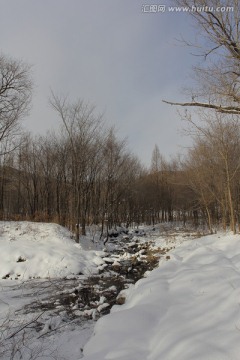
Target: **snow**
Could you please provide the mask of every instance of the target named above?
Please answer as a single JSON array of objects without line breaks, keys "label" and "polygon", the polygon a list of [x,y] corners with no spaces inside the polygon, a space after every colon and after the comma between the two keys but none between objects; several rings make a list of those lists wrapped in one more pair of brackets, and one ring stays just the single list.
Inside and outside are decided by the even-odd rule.
[{"label": "snow", "polygon": [[[91,335],[94,324],[93,320],[83,321],[78,313],[79,319],[69,322],[63,307],[55,305],[60,311],[58,316],[52,311],[31,310],[27,313],[23,310],[25,306],[35,302],[44,305],[49,303],[48,297],[57,293],[58,286],[66,279],[84,278],[98,272],[98,267],[106,263],[101,259],[106,255],[103,251],[85,250],[73,240],[70,232],[64,228],[56,224],[25,222],[8,222],[0,221],[0,228],[0,359],[8,360],[10,355],[6,350],[12,346],[15,350],[14,360],[22,358],[26,360],[31,359],[39,353],[38,359],[78,359],[82,353],[82,348]],[[19,341],[20,351],[17,351],[13,341],[4,342],[4,349],[2,349],[2,342],[4,337],[9,336],[18,329],[29,321],[30,325],[39,316],[38,325],[42,324],[39,333],[34,330],[25,333],[20,331],[19,337],[24,336],[25,347]],[[85,239],[85,248],[87,249],[87,244],[93,248],[91,242]],[[86,275],[75,275],[81,273]]]},{"label": "snow", "polygon": [[[100,312],[104,312],[109,306],[105,297],[101,296],[96,304],[98,308],[80,311],[77,307],[72,309],[79,318],[69,322],[64,306],[59,312],[23,313],[19,310],[37,299],[41,303],[47,302],[46,294],[55,288],[53,282],[63,278],[72,281],[76,276],[85,277],[95,273],[107,266],[105,262],[110,260],[115,265],[124,259],[128,261],[129,253],[110,259],[104,251],[97,251],[96,247],[101,248],[100,243],[96,246],[85,237],[82,244],[76,244],[67,230],[58,225],[26,222],[0,222],[0,324],[7,314],[9,320],[14,319],[13,327],[9,329],[9,336],[15,331],[15,324],[25,324],[40,315],[39,321],[42,325],[37,334],[33,331],[25,334],[33,338],[26,339],[30,349],[45,348],[47,353],[38,359],[53,358],[48,354],[54,354],[55,358],[69,360],[99,360],[239,360],[240,348],[240,235],[233,235],[229,233],[220,233],[198,238],[182,232],[178,229],[169,236],[153,231],[152,236],[154,249],[172,247],[171,251],[161,254],[158,268],[152,271],[147,271],[142,279],[121,291],[118,297],[124,305],[115,305],[109,314],[98,319]],[[63,286],[65,292],[74,295],[71,288]],[[146,241],[143,235],[146,229],[141,229],[141,242]],[[82,320],[82,315],[88,315],[91,320]],[[110,284],[109,289],[115,291],[116,287]],[[144,256],[144,251],[140,250],[137,255]],[[24,360],[32,358],[23,353]],[[108,243],[105,247],[110,248],[114,245]],[[132,245],[137,243],[132,239]]]},{"label": "snow", "polygon": [[[187,241],[179,238],[174,239],[177,248],[168,253],[170,260],[165,256],[160,260],[159,267],[125,291],[127,298],[124,305],[117,305],[113,307],[110,314],[98,320],[95,327],[94,335],[84,348],[84,360],[160,360],[223,360],[227,359],[238,360],[240,351],[240,236],[227,234],[209,236]],[[163,243],[161,238],[158,243]]]},{"label": "snow", "polygon": [[4,278],[24,280],[31,278],[50,278],[62,277],[74,274],[91,274],[99,272],[96,267],[105,263],[100,256],[105,253],[94,251],[86,251],[70,237],[70,232],[64,228],[56,224],[51,224],[27,222],[6,222],[0,221],[0,279]]}]

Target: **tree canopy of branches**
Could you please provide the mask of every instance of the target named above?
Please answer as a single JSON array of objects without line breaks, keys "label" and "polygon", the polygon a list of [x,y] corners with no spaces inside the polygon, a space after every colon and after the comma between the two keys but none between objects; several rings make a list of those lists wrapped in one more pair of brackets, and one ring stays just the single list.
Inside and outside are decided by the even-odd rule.
[{"label": "tree canopy of branches", "polygon": [[198,85],[195,89],[191,90],[189,94],[191,101],[183,102],[174,102],[162,100],[168,104],[189,107],[199,107],[211,109],[221,113],[230,114],[240,114],[240,35],[239,31],[240,15],[240,6],[238,0],[211,0],[206,3],[202,0],[198,1],[194,0],[175,0],[176,5],[190,8],[189,15],[193,18],[196,25],[200,31],[200,44],[187,44],[196,48],[197,54],[202,57],[202,63],[194,68],[194,74],[197,81]]},{"label": "tree canopy of branches", "polygon": [[0,54],[0,136],[1,154],[11,151],[16,144],[12,144],[14,139],[19,133],[19,127],[20,121],[24,115],[26,115],[31,98],[32,88],[32,82],[30,74],[30,67],[21,61],[10,58]]}]

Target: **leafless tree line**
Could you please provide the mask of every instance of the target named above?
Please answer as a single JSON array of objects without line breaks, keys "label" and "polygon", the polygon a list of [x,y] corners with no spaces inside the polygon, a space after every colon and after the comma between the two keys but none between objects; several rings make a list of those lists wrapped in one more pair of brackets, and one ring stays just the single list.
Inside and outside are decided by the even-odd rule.
[{"label": "leafless tree line", "polygon": [[[185,220],[192,216],[192,209],[187,213],[189,200],[183,197],[178,183],[181,170],[180,163],[176,161],[168,162],[162,158],[157,147],[154,149],[151,169],[145,169],[137,158],[128,150],[126,141],[118,139],[114,129],[105,127],[102,117],[96,114],[96,110],[90,105],[81,100],[72,103],[67,99],[59,98],[53,94],[51,100],[52,107],[58,114],[62,125],[59,131],[45,136],[34,138],[29,134],[22,134],[21,142],[17,148],[1,156],[0,199],[1,219],[29,219],[37,221],[54,221],[68,227],[75,232],[77,242],[81,234],[86,234],[86,227],[94,224],[99,226],[102,234],[107,233],[109,228],[143,223],[154,224],[159,221]],[[185,191],[188,194],[187,187]]]},{"label": "leafless tree line", "polygon": [[145,170],[139,160],[128,151],[125,142],[118,139],[113,129],[106,129],[98,117],[92,119],[92,123],[81,123],[81,119],[77,119],[77,124],[71,124],[72,132],[71,138],[64,125],[61,132],[56,134],[52,133],[44,137],[33,138],[29,135],[24,135],[20,146],[12,152],[1,156],[1,174],[0,181],[1,215],[2,219],[29,219],[37,221],[55,221],[75,231],[78,241],[80,233],[86,234],[86,226],[97,224],[103,231],[115,226],[145,223],[152,224],[168,221],[193,221],[195,225],[207,223],[211,232],[215,225],[221,225],[226,229],[229,225],[234,232],[239,223],[240,185],[239,181],[240,165],[239,155],[240,151],[240,125],[238,119],[219,116],[209,121],[209,114],[202,115],[203,119],[200,125],[194,123],[189,116],[188,121],[194,141],[194,145],[183,159],[178,157],[168,162],[164,159],[156,145],[153,151],[151,167]]},{"label": "leafless tree line", "polygon": [[201,123],[195,123],[189,114],[184,115],[189,126],[189,133],[194,139],[194,144],[184,159],[176,158],[166,162],[156,145],[153,151],[150,169],[145,169],[137,158],[128,150],[126,141],[119,140],[113,128],[108,129],[104,124],[102,116],[97,115],[95,108],[81,100],[72,103],[68,99],[60,98],[52,94],[51,103],[54,110],[58,113],[62,126],[58,132],[34,138],[29,134],[22,133],[17,147],[3,153],[0,158],[1,164],[0,189],[0,210],[2,219],[28,219],[36,221],[53,221],[68,227],[75,232],[77,242],[81,234],[86,234],[86,226],[98,224],[103,233],[116,226],[145,223],[154,224],[158,222],[173,221],[177,220],[185,223],[190,220],[197,226],[206,223],[212,232],[215,225],[230,226],[234,233],[239,222],[239,172],[240,162],[238,156],[240,149],[239,140],[240,136],[238,119],[232,115],[214,115],[200,111]]},{"label": "leafless tree line", "polygon": [[[90,224],[101,224],[102,228],[123,222],[127,222],[126,199],[136,178],[142,170],[138,160],[128,152],[124,142],[117,139],[113,129],[108,130],[104,129],[99,118],[92,116],[92,109],[86,108],[83,103],[78,102],[73,105],[67,105],[70,114],[66,115],[66,123],[63,127],[61,133],[40,137],[34,139],[29,135],[25,136],[17,150],[2,157],[1,196],[1,208],[3,218],[17,217],[45,221],[55,221],[76,231],[76,238],[79,239],[80,229],[82,234],[86,234],[86,226]],[[85,111],[90,116],[87,120]]]}]

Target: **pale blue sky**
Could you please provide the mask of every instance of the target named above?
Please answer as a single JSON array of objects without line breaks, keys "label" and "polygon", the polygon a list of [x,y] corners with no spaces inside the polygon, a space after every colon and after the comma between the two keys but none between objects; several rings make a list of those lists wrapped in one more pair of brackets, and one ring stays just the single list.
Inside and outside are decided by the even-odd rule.
[{"label": "pale blue sky", "polygon": [[[182,88],[190,83],[191,67],[198,61],[190,53],[192,49],[179,45],[175,39],[181,36],[191,40],[194,35],[194,29],[191,25],[190,19],[185,13],[142,13],[142,4],[161,4],[156,2],[130,0],[40,0],[0,0],[0,52],[23,60],[33,65],[33,76],[35,83],[35,88],[31,113],[25,121],[25,126],[33,133],[44,133],[47,129],[56,128],[59,121],[47,102],[51,88],[59,94],[68,94],[71,99],[82,98],[96,105],[98,112],[104,112],[106,121],[116,126],[119,136],[128,138],[129,147],[145,164],[149,164],[154,144],[158,145],[161,153],[167,157],[178,152],[182,152],[181,146],[186,146],[190,141],[179,133],[183,125],[175,109],[161,102],[162,99],[183,100]],[[165,1],[166,6],[170,3]]]}]

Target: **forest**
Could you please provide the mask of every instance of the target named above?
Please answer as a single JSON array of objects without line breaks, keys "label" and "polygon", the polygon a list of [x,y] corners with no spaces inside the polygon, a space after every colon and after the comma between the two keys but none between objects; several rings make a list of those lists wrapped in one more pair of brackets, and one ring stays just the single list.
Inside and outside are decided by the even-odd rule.
[{"label": "forest", "polygon": [[95,115],[95,109],[81,101],[71,104],[64,102],[60,99],[54,98],[52,105],[63,121],[59,132],[33,138],[30,134],[22,134],[16,138],[14,133],[14,143],[10,144],[8,133],[2,142],[0,193],[1,218],[5,220],[27,220],[55,222],[76,231],[77,239],[80,233],[85,234],[87,225],[100,225],[103,232],[110,228],[144,223],[153,225],[158,222],[173,221],[192,221],[195,226],[206,224],[211,232],[216,224],[225,228],[229,226],[234,230],[239,220],[239,198],[240,194],[239,171],[240,162],[238,155],[240,151],[239,121],[224,115],[211,120],[207,119],[201,127],[194,127],[194,145],[184,158],[177,157],[167,162],[161,154],[157,145],[153,149],[151,165],[148,169],[142,165],[140,160],[129,151],[126,141],[119,139],[113,128],[107,129],[104,125],[102,117]]}]

